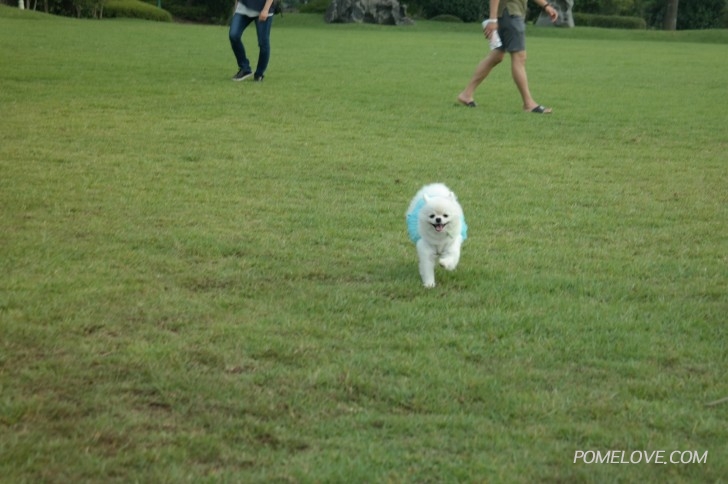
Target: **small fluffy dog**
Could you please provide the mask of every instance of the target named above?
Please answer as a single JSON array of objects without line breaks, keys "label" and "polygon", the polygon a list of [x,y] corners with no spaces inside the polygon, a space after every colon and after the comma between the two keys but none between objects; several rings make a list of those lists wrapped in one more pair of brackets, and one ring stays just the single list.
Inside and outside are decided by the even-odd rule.
[{"label": "small fluffy dog", "polygon": [[459,262],[461,245],[467,236],[467,225],[465,221],[463,211],[455,195],[448,187],[441,183],[428,184],[420,189],[412,200],[406,213],[406,220],[410,239],[416,244],[419,261],[419,270],[423,285],[428,288],[435,287],[435,267],[437,262],[449,271],[454,270]]}]

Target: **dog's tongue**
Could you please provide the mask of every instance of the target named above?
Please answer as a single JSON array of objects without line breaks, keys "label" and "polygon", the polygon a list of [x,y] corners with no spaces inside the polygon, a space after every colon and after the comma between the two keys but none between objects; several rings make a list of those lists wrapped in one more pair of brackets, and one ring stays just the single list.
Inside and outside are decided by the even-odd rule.
[{"label": "dog's tongue", "polygon": [[444,228],[444,225],[443,225],[437,224],[439,225],[435,225],[435,228],[437,232],[441,232]]}]

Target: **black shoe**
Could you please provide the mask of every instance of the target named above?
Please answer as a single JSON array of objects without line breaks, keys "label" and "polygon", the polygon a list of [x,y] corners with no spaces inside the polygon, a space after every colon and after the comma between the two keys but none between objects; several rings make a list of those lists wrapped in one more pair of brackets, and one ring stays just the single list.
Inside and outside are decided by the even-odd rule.
[{"label": "black shoe", "polygon": [[255,82],[262,82],[264,78],[264,75],[261,75],[255,74],[254,79]]},{"label": "black shoe", "polygon": [[233,82],[234,81],[242,81],[252,76],[254,74],[250,71],[245,71],[242,69],[232,77]]}]

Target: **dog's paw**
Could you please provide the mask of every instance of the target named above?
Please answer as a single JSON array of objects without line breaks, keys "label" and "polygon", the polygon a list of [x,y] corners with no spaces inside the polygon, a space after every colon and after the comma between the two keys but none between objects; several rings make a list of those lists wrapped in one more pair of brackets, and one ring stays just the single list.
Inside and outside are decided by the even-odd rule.
[{"label": "dog's paw", "polygon": [[454,270],[457,266],[458,262],[457,258],[451,257],[446,257],[441,259],[440,258],[439,264],[444,268],[449,271],[450,271]]},{"label": "dog's paw", "polygon": [[434,280],[430,281],[423,281],[423,286],[426,288],[432,288],[436,285]]}]

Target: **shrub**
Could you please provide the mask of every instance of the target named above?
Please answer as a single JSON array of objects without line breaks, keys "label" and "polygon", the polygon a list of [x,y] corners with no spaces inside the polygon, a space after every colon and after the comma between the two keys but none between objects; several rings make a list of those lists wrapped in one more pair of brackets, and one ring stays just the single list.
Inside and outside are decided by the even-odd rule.
[{"label": "shrub", "polygon": [[302,13],[325,13],[330,3],[330,0],[312,0],[305,4],[301,4],[299,11]]},{"label": "shrub", "polygon": [[438,15],[430,19],[430,20],[435,21],[446,22],[461,23],[464,21],[463,20],[456,16],[447,14],[441,14],[443,15]]},{"label": "shrub", "polygon": [[637,17],[633,17],[587,14],[573,11],[574,22],[576,26],[583,26],[607,28],[626,29],[646,29],[646,23],[644,19]]},{"label": "shrub", "polygon": [[[724,22],[726,17],[723,14],[728,6],[727,0],[702,0],[700,1],[680,1],[678,7],[678,13],[676,25],[677,30],[693,30],[698,29],[721,28],[727,27]],[[644,15],[649,26],[655,28],[662,29],[666,12],[666,2],[659,0],[648,0],[644,11]]]},{"label": "shrub", "polygon": [[482,20],[484,13],[483,9],[485,4],[480,0],[425,0],[422,4],[422,10],[425,17],[430,18],[441,15],[450,15],[455,16],[461,19],[465,22],[474,22]]},{"label": "shrub", "polygon": [[165,9],[171,13],[173,17],[175,17],[194,22],[209,22],[211,18],[208,18],[207,9],[204,7],[195,6],[163,5]]},{"label": "shrub", "polygon": [[605,15],[621,15],[626,16],[638,14],[638,10],[643,2],[639,0],[580,0],[574,2],[572,11],[576,12]]},{"label": "shrub", "polygon": [[[162,8],[170,12],[174,18],[192,22],[212,24],[224,24],[228,23],[233,12],[234,8],[234,1],[226,0],[162,0]],[[141,0],[154,6],[158,5],[158,0]]]},{"label": "shrub", "polygon": [[137,18],[157,21],[172,22],[172,17],[170,13],[164,10],[137,0],[109,0],[104,9],[104,17],[116,17]]},{"label": "shrub", "polygon": [[703,0],[699,2],[680,2],[679,5],[676,30],[699,29],[720,28],[722,13],[726,8],[727,5],[726,0]]}]

